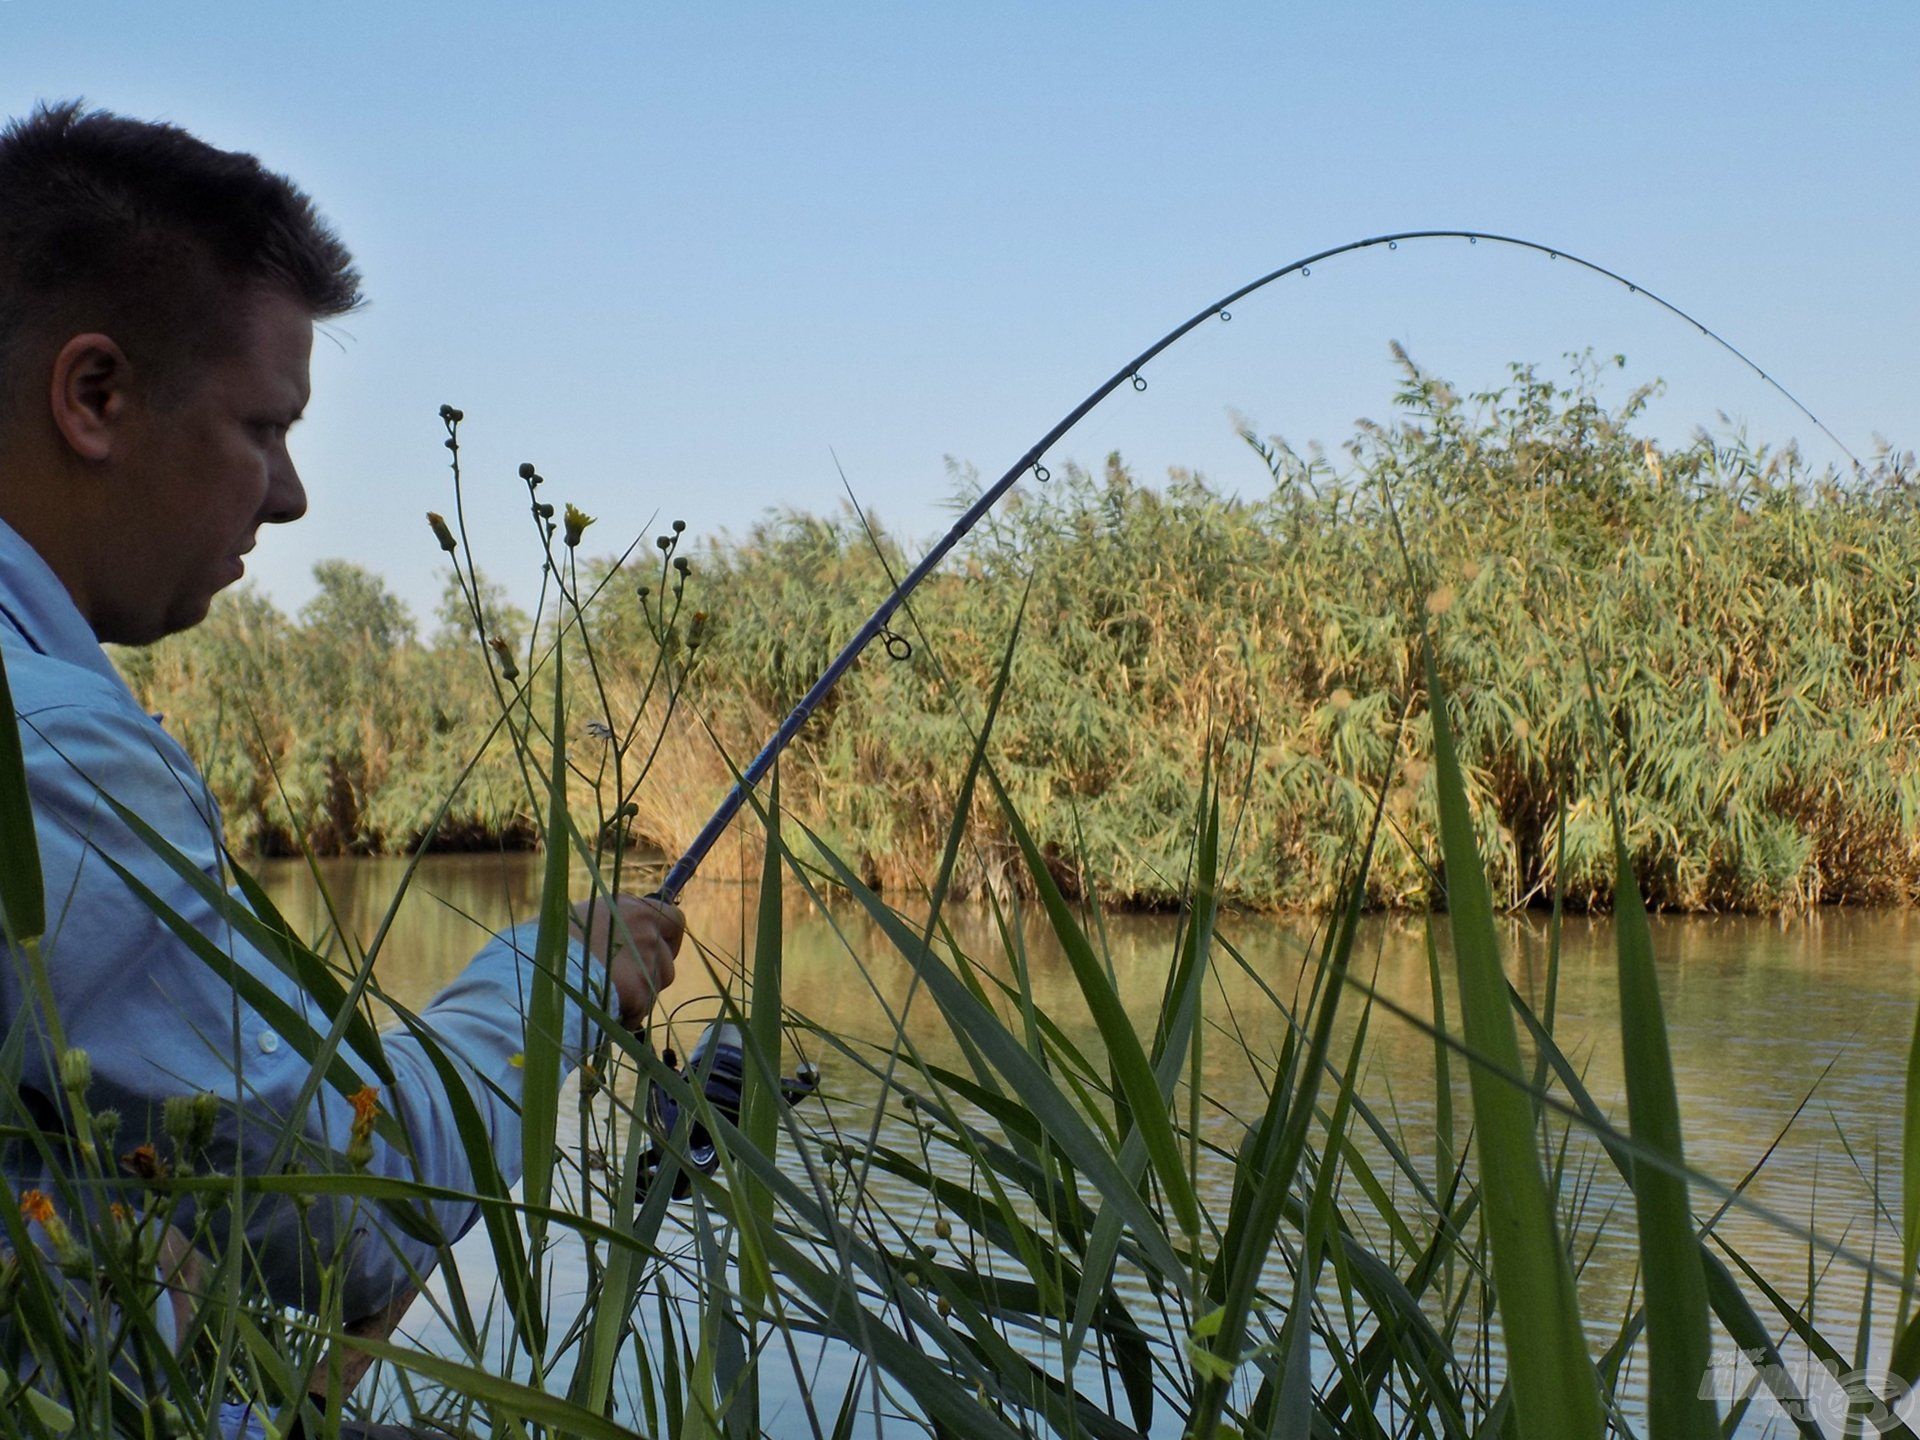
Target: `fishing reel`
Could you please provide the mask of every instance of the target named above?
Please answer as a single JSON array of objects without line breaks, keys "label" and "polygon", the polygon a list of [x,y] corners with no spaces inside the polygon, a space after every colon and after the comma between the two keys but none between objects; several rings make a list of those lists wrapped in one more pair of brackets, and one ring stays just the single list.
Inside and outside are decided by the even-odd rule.
[{"label": "fishing reel", "polygon": [[[662,1050],[661,1061],[702,1093],[708,1105],[734,1126],[740,1122],[745,1063],[743,1037],[737,1024],[717,1020],[706,1027],[683,1066],[676,1067],[672,1049]],[[688,1166],[710,1176],[719,1167],[719,1144],[696,1115],[688,1126],[682,1168],[676,1176],[672,1198],[684,1198],[691,1190]],[[681,1103],[663,1088],[650,1082],[647,1088],[646,1112],[650,1130],[661,1137],[672,1134],[680,1117]],[[789,1107],[815,1094],[821,1085],[818,1067],[802,1061],[792,1076],[780,1078],[780,1095]],[[658,1142],[641,1157],[636,1199],[643,1199],[668,1157]]]}]

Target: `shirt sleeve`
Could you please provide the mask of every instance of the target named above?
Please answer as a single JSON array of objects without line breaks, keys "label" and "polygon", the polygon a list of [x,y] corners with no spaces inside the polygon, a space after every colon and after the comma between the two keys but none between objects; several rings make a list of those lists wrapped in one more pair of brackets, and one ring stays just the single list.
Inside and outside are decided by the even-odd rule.
[{"label": "shirt sleeve", "polygon": [[[224,1102],[207,1162],[222,1170],[264,1173],[293,1162],[309,1170],[339,1167],[351,1133],[353,1107],[334,1085],[322,1081],[302,1107],[309,1062],[107,862],[108,856],[321,1036],[333,1022],[300,986],[232,927],[214,904],[114,814],[108,795],[145,822],[217,886],[221,878],[219,816],[192,761],[156,723],[124,706],[60,705],[20,717],[48,905],[45,966],[70,1047],[87,1051],[92,1068],[91,1106],[120,1112],[119,1153],[148,1142],[164,1157],[163,1112],[168,1098],[212,1092]],[[536,925],[526,923],[492,938],[420,1016],[452,1062],[488,1134],[493,1163],[509,1185],[519,1178],[521,1151],[521,1096]],[[246,1239],[261,1281],[279,1304],[314,1304],[319,1269],[346,1259],[344,1306],[349,1318],[376,1311],[435,1263],[435,1249],[409,1237],[373,1202],[317,1201],[303,1212],[289,1201],[262,1198],[245,1213]],[[472,1193],[473,1175],[439,1071],[411,1033],[389,1029],[381,1042],[396,1085],[380,1090],[382,1107],[403,1125],[410,1155],[374,1136],[367,1171]],[[569,993],[557,1039],[568,1070],[598,1036]],[[593,992],[605,974],[576,941],[568,949],[567,988]],[[472,1201],[434,1204],[437,1225],[451,1240],[469,1228],[479,1212]],[[45,1044],[31,1046],[24,1079],[50,1097],[61,1093]],[[0,981],[12,1015],[27,1001],[17,964]],[[377,1086],[361,1059],[343,1043],[337,1057]]]}]

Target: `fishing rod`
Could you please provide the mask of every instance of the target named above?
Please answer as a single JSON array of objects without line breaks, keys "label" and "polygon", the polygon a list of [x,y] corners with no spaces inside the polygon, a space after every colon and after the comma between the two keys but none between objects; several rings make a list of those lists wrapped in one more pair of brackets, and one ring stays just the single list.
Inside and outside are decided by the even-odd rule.
[{"label": "fishing rod", "polygon": [[[891,592],[827,666],[746,767],[713,814],[665,876],[654,898],[675,902],[756,787],[845,673],[877,638],[897,660],[911,655],[911,643],[891,629],[888,623],[907,598],[1015,483],[1028,474],[1043,482],[1050,478],[1043,456],[1096,407],[1124,385],[1143,392],[1149,384],[1142,370],[1153,360],[1205,323],[1230,321],[1236,303],[1293,273],[1309,278],[1314,264],[1383,246],[1390,251],[1410,242],[1462,240],[1529,251],[1597,275],[1664,309],[1729,354],[1804,416],[1861,471],[1860,459],[1797,396],[1725,337],[1659,294],[1598,263],[1538,241],[1486,231],[1437,229],[1401,231],[1352,241],[1297,259],[1244,285],[1198,311],[1119,368],[1031,446],[994,484],[984,490]],[[707,1027],[679,1073],[718,1112],[737,1124],[745,1065],[744,1042],[737,1025],[722,1020]],[[691,1117],[686,1161],[708,1175],[718,1167],[719,1153],[705,1127]],[[681,1107],[658,1086],[649,1083],[647,1109],[658,1136],[672,1132]],[[818,1090],[818,1070],[806,1067],[780,1081],[781,1099],[792,1105]],[[658,1144],[643,1161],[642,1189],[666,1158]],[[683,1170],[675,1191],[682,1194],[688,1182]],[[673,1069],[672,1051],[661,1057]]]},{"label": "fishing rod", "polygon": [[1335,258],[1379,247],[1395,251],[1402,243],[1462,239],[1475,246],[1482,242],[1533,252],[1598,275],[1655,304],[1687,324],[1739,361],[1802,414],[1860,470],[1861,461],[1815,414],[1778,380],[1716,331],[1660,295],[1595,262],[1544,243],[1503,234],[1459,229],[1397,231],[1341,244],[1295,260],[1236,289],[1194,314],[1123,365],[1053,426],[992,485],[983,491],[879,606],[828,665],[747,766],[720,805],[665,876],[655,896],[675,903],[744,803],[844,674],[875,640],[884,637],[890,652],[903,659],[911,646],[887,624],[910,594],[1016,482],[1029,473],[1042,483],[1050,477],[1042,457],[1100,403],[1124,385],[1146,390],[1145,366],[1204,323],[1230,320],[1233,304],[1292,274],[1309,277],[1313,266]]}]

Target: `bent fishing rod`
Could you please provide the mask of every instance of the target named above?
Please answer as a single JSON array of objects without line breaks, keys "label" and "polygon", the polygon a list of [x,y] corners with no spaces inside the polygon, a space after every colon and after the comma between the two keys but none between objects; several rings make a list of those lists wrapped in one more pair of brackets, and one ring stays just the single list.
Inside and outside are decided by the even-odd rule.
[{"label": "bent fishing rod", "polygon": [[1502,234],[1460,229],[1398,231],[1349,242],[1297,259],[1246,284],[1194,314],[1123,365],[1042,436],[992,485],[984,490],[885,599],[835,657],[740,774],[740,778],[665,877],[655,897],[674,903],[745,802],[833,688],[874,640],[886,637],[891,652],[900,655],[907,643],[890,630],[888,622],[913,591],[1016,482],[1029,473],[1042,483],[1050,477],[1042,458],[1091,411],[1124,385],[1146,390],[1144,367],[1204,323],[1231,320],[1231,306],[1291,274],[1309,277],[1313,266],[1343,256],[1380,247],[1395,251],[1403,243],[1456,239],[1513,248],[1560,260],[1612,282],[1664,309],[1739,361],[1803,415],[1844,454],[1858,472],[1862,462],[1797,396],[1737,347],[1679,306],[1607,267],[1545,243]]}]

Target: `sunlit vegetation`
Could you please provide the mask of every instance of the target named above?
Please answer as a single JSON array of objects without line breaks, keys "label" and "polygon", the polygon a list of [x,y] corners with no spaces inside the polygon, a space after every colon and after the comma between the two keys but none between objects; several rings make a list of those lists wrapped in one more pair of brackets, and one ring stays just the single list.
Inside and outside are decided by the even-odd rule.
[{"label": "sunlit vegetation", "polygon": [[[1025,631],[998,726],[1003,777],[1066,888],[1128,904],[1167,905],[1177,896],[1189,777],[1211,742],[1247,798],[1223,894],[1250,907],[1326,907],[1378,783],[1388,782],[1388,825],[1368,881],[1369,906],[1419,907],[1434,898],[1437,834],[1429,733],[1411,633],[1421,607],[1448,615],[1441,660],[1457,678],[1466,790],[1499,905],[1537,901],[1558,868],[1575,903],[1607,902],[1613,885],[1600,761],[1620,761],[1622,818],[1636,875],[1656,907],[1772,909],[1835,902],[1904,903],[1920,881],[1920,589],[1920,520],[1910,462],[1886,454],[1860,476],[1813,472],[1796,453],[1706,440],[1664,452],[1634,433],[1645,392],[1603,409],[1585,372],[1565,386],[1520,369],[1502,392],[1466,397],[1408,365],[1393,425],[1362,427],[1339,464],[1248,433],[1249,461],[1270,474],[1236,499],[1194,474],[1147,486],[1113,456],[1099,474],[1060,464],[1050,485],[1023,485],[913,600],[908,664],[871,652],[793,748],[785,776],[792,806],[885,891],[912,885],[925,865],[1001,640],[1025,599]],[[298,838],[325,852],[404,850],[457,779],[493,701],[471,624],[454,604],[425,637],[376,578],[337,561],[319,569],[320,596],[293,618],[252,593],[224,600],[204,628],[122,661],[145,699],[203,758],[240,844],[283,853]],[[742,761],[886,591],[906,548],[849,514],[769,516],[699,552],[684,600],[665,571],[642,604],[631,575],[605,587],[589,611],[597,663],[617,710],[699,610],[712,612],[653,793],[638,797],[637,840],[668,857],[695,832],[730,775],[722,753]],[[495,755],[468,778],[436,844],[525,844],[536,829],[522,777]],[[956,894],[1027,885],[1005,826],[983,806],[978,844],[955,876]],[[1608,744],[1596,745],[1585,693],[1590,668]],[[1383,582],[1411,562],[1425,594]],[[503,610],[498,625],[520,647],[527,619]]]}]

